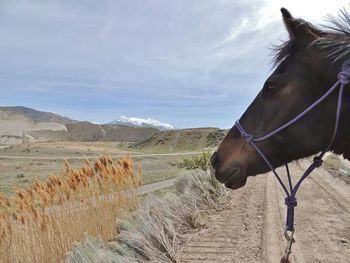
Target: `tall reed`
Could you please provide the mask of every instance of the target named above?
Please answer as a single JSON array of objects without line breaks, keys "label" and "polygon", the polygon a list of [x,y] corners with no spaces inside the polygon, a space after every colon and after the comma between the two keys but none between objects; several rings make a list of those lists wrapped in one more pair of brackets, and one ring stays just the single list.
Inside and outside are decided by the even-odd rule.
[{"label": "tall reed", "polygon": [[45,181],[34,181],[30,187],[21,189],[15,189],[15,197],[10,197],[0,193],[0,261],[5,263],[22,262],[30,263],[35,262],[60,262],[75,241],[80,241],[85,234],[99,237],[105,240],[111,239],[117,232],[115,220],[124,216],[137,205],[137,188],[142,184],[140,167],[136,168],[133,161],[129,156],[118,161],[114,161],[106,156],[102,156],[93,163],[86,161],[83,167],[79,169],[73,169],[66,160],[63,172],[60,176],[51,176]]}]

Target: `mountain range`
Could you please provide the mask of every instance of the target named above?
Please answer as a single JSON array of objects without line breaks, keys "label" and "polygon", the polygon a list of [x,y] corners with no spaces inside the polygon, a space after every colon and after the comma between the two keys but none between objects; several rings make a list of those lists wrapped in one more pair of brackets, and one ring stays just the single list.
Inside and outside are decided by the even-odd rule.
[{"label": "mountain range", "polygon": [[11,145],[32,142],[65,141],[94,141],[117,142],[126,142],[130,144],[129,148],[136,149],[146,149],[161,151],[187,151],[209,147],[213,147],[219,143],[228,131],[215,128],[174,129],[172,125],[152,119],[130,118],[123,116],[115,121],[104,124],[99,124],[83,121],[79,121],[53,113],[40,111],[22,106],[15,107],[0,107],[0,145]]},{"label": "mountain range", "polygon": [[133,118],[128,122],[125,116],[120,123],[106,124],[96,124],[84,121],[79,121],[50,112],[39,111],[34,109],[21,106],[15,106],[13,107],[0,107],[0,144],[16,144],[26,142],[71,140],[72,141],[107,141],[134,142],[144,139],[155,133],[173,126],[163,124],[155,120],[145,120]]}]

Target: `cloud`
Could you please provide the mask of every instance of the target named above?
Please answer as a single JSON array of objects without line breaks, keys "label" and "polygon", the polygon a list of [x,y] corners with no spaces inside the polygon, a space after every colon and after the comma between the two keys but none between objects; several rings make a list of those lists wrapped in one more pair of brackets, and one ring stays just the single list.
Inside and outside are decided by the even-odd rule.
[{"label": "cloud", "polygon": [[[43,1],[4,1],[0,10],[0,33],[2,37],[0,44],[0,89],[2,93],[1,104],[21,104],[64,114],[76,119],[85,119],[98,122],[106,122],[115,119],[121,115],[156,118],[173,124],[178,127],[199,126],[215,126],[228,127],[241,113],[261,87],[270,70],[268,46],[287,37],[281,21],[279,9],[283,4],[297,15],[308,17],[317,22],[329,11],[335,11],[334,2],[304,1],[227,0],[213,1],[209,0],[167,1],[158,0],[146,1],[139,0],[125,1]],[[339,8],[345,5],[346,1],[339,1]],[[304,7],[312,4],[312,10]]]}]

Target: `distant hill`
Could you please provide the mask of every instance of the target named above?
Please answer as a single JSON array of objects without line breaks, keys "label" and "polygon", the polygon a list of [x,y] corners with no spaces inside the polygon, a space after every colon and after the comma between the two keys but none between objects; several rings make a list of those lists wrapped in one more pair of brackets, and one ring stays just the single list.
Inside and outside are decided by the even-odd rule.
[{"label": "distant hill", "polygon": [[171,125],[158,122],[154,120],[146,120],[134,118],[130,118],[131,124],[124,119],[125,125],[120,122],[115,122],[108,124],[95,124],[88,122],[77,121],[54,113],[38,111],[34,109],[18,106],[14,107],[0,107],[0,144],[18,144],[26,142],[51,141],[106,141],[129,142],[133,143],[130,147],[136,149],[164,151],[177,151],[196,150],[202,148],[216,146],[222,139],[225,135],[227,131],[216,128],[198,128],[177,130],[173,130]]},{"label": "distant hill", "polygon": [[148,127],[133,127],[122,125],[105,125],[95,124],[88,122],[80,122],[54,113],[41,111],[21,106],[13,107],[0,107],[0,144],[19,144],[25,142],[52,141],[105,141],[134,142],[141,141],[159,131],[159,129]]},{"label": "distant hill", "polygon": [[100,141],[104,138],[106,133],[101,126],[102,125],[95,124],[88,122],[78,122],[80,123],[76,123],[68,124],[66,125],[68,133],[69,133],[69,140],[76,141]]},{"label": "distant hill", "polygon": [[64,124],[78,122],[76,121],[71,119],[54,113],[41,111],[36,110],[31,108],[20,106],[14,106],[12,107],[0,107],[0,110],[16,113],[34,122],[54,122]]},{"label": "distant hill", "polygon": [[130,142],[136,142],[141,141],[145,139],[158,132],[159,132],[159,130],[155,128],[149,127],[131,127],[123,125],[102,125],[102,127],[105,131],[106,132],[105,136],[104,141],[109,141]]},{"label": "distant hill", "polygon": [[169,124],[160,122],[157,120],[152,119],[148,118],[149,119],[135,118],[130,118],[123,116],[120,117],[120,118],[112,122],[106,124],[113,125],[120,125],[132,127],[143,127],[154,128],[162,131],[165,130],[173,130],[174,128],[175,127]]},{"label": "distant hill", "polygon": [[87,122],[80,122],[66,125],[69,135],[69,140],[76,141],[107,141],[130,142],[137,142],[143,140],[148,137],[160,131],[154,128],[140,127],[132,127],[120,125],[103,125],[95,124]]},{"label": "distant hill", "polygon": [[39,140],[54,141],[106,141],[129,142],[137,142],[145,139],[157,132],[160,131],[154,128],[140,127],[133,127],[118,125],[103,125],[95,124],[88,122],[78,122],[74,123],[66,124],[67,131],[47,131],[49,130],[33,131],[29,132],[30,135]]},{"label": "distant hill", "polygon": [[27,133],[30,131],[46,130],[55,131],[66,131],[65,121],[70,120],[55,114],[36,111],[28,108],[22,107],[0,107],[0,144],[16,144],[24,142],[33,141],[38,141]]},{"label": "distant hill", "polygon": [[227,130],[223,130],[216,128],[191,128],[193,129],[188,129],[165,131],[157,132],[148,138],[144,140],[131,145],[130,148],[148,150],[155,151],[153,150],[162,151],[188,151],[217,146],[227,133]]}]

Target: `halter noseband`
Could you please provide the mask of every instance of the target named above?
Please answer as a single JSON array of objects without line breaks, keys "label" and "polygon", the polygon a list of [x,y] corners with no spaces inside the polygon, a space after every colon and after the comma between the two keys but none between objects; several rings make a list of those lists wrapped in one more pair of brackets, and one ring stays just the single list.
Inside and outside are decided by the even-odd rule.
[{"label": "halter noseband", "polygon": [[[256,138],[242,127],[239,120],[236,121],[235,126],[240,133],[242,138],[254,148],[264,161],[268,167],[274,174],[286,194],[285,203],[287,207],[287,212],[285,234],[288,242],[284,258],[287,262],[290,252],[291,254],[291,246],[294,241],[293,237],[294,229],[294,209],[297,205],[296,194],[303,180],[311,174],[314,169],[321,166],[323,162],[322,158],[327,151],[329,150],[333,143],[337,134],[339,125],[339,121],[341,113],[342,102],[344,87],[349,83],[350,75],[350,60],[348,60],[343,63],[341,71],[337,75],[337,80],[331,88],[322,96],[302,112],[292,119],[266,135]],[[293,186],[288,166],[288,164],[285,164],[288,177],[289,191],[283,182],[273,166],[269,160],[259,147],[255,144],[258,142],[263,141],[273,136],[292,125],[298,121],[327,98],[331,94],[337,89],[339,88],[335,123],[332,137],[327,147],[319,155],[314,158],[313,162],[304,173],[298,182]],[[290,231],[290,236],[288,233]]]}]

